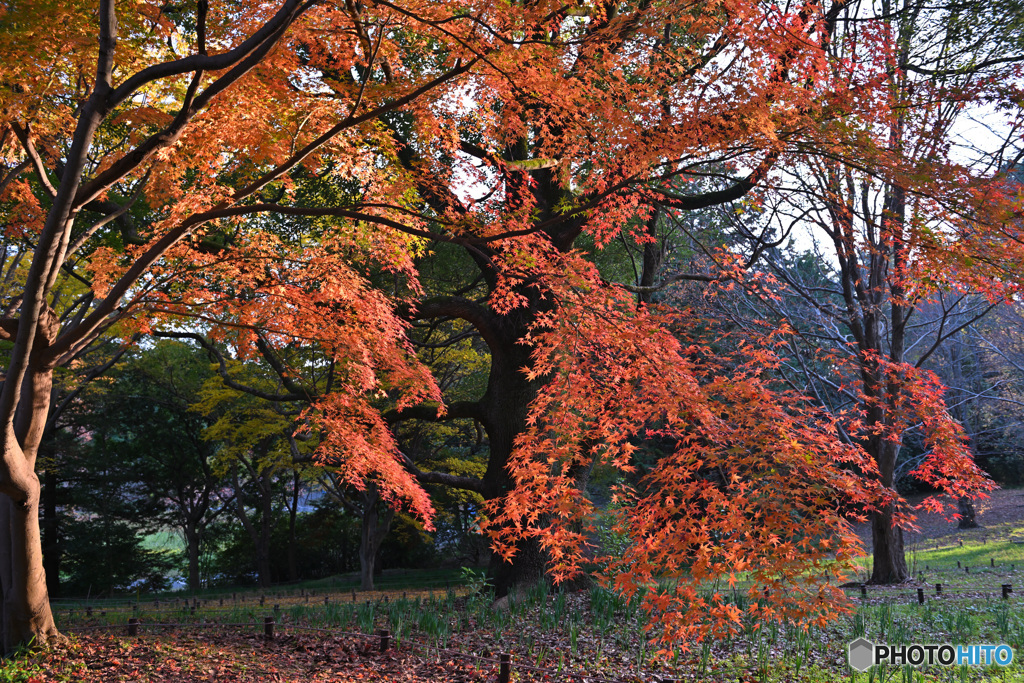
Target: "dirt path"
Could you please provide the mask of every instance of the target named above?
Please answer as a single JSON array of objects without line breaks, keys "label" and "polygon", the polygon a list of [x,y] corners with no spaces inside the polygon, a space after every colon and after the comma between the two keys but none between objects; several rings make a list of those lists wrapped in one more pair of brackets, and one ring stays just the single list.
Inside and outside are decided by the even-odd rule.
[{"label": "dirt path", "polygon": [[[970,530],[957,530],[957,520],[946,520],[941,514],[919,511],[917,520],[918,532],[908,532],[905,537],[905,541],[908,546],[916,542],[927,541],[935,541],[944,545],[962,540],[1007,540],[1024,541],[1024,489],[1001,489],[991,493],[988,499],[976,502],[977,520],[981,528]],[[864,542],[870,545],[871,533],[869,524],[859,524],[854,528]],[[918,505],[927,497],[922,495],[908,496],[908,501],[913,505]]]}]

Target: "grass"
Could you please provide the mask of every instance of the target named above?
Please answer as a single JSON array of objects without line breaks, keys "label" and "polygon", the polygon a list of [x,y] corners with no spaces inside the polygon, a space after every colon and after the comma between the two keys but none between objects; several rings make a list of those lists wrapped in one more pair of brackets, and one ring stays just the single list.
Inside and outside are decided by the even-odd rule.
[{"label": "grass", "polygon": [[[281,630],[318,628],[370,635],[387,628],[397,644],[438,653],[449,647],[474,655],[511,652],[515,661],[547,669],[556,677],[578,672],[624,680],[649,680],[653,674],[683,680],[772,683],[955,683],[1024,682],[1024,665],[1018,660],[1009,668],[877,667],[866,673],[854,673],[846,664],[846,644],[858,637],[891,644],[930,643],[1007,643],[1024,659],[1024,582],[1009,601],[999,598],[999,584],[1015,582],[1019,572],[1024,572],[1024,547],[1005,539],[982,542],[968,538],[963,544],[914,549],[907,557],[924,573],[927,602],[917,605],[916,586],[870,590],[867,600],[851,591],[853,612],[828,627],[805,629],[775,625],[764,629],[747,619],[740,633],[727,641],[699,644],[667,661],[657,659],[646,637],[647,617],[637,604],[597,588],[586,592],[549,594],[543,585],[512,597],[502,609],[457,583],[457,572],[432,572],[390,577],[388,589],[351,598],[351,582],[337,579],[312,582],[263,594],[255,591],[200,595],[198,609],[191,600],[126,602],[93,601],[90,617],[83,603],[61,607],[56,615],[62,628],[112,624],[123,625],[133,615],[144,624],[165,623],[249,624],[254,633],[261,628],[263,617],[273,613]],[[26,675],[4,672],[0,680],[30,680]],[[933,584],[942,582],[944,595],[936,598]]]},{"label": "grass", "polygon": [[[883,598],[855,599],[856,612],[828,628],[806,630],[781,626],[759,629],[748,623],[742,634],[728,641],[704,645],[668,661],[656,661],[645,635],[646,616],[637,605],[596,587],[588,592],[549,595],[545,586],[539,586],[511,600],[505,609],[496,609],[488,598],[461,589],[383,594],[375,600],[351,602],[346,593],[330,595],[327,604],[313,596],[282,597],[278,610],[266,599],[262,608],[255,593],[244,595],[222,607],[208,603],[196,610],[182,601],[155,610],[150,603],[129,611],[144,623],[198,623],[249,624],[254,631],[261,629],[263,616],[274,614],[280,629],[318,628],[370,635],[387,628],[397,643],[420,646],[433,653],[452,647],[473,655],[512,652],[515,661],[560,672],[578,671],[625,680],[643,680],[651,673],[702,681],[756,681],[760,683],[816,683],[835,680],[856,683],[912,683],[1024,681],[1024,668],[1018,663],[1007,669],[876,670],[873,674],[855,674],[844,664],[847,643],[857,637],[893,644],[942,642],[967,643],[1002,642],[1024,649],[1024,608],[1014,600],[942,598],[929,600],[925,605]],[[102,611],[97,603],[90,618],[81,610],[60,614],[62,628],[126,623],[129,612],[116,605]]]},{"label": "grass", "polygon": [[184,552],[186,548],[185,544],[180,534],[175,531],[166,530],[146,535],[142,542],[144,549],[161,551]]}]

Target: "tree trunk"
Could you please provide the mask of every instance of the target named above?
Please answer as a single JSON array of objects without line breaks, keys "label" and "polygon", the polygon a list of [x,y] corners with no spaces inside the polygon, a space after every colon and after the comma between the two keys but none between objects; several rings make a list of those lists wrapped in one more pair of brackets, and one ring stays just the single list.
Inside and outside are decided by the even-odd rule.
[{"label": "tree trunk", "polygon": [[890,507],[885,509],[876,511],[872,514],[873,568],[870,583],[875,584],[884,584],[899,583],[907,580],[910,576],[905,558],[903,534],[903,529],[894,524],[893,514],[894,510]]},{"label": "tree trunk", "polygon": [[[5,654],[20,645],[30,643],[40,645],[58,635],[51,613],[44,569],[39,514],[41,487],[35,468],[49,410],[52,385],[52,369],[39,360],[43,350],[56,337],[57,321],[51,310],[45,309],[37,336],[37,346],[27,358],[28,367],[21,383],[21,396],[11,421],[3,430],[2,459],[3,467],[0,471],[0,592],[0,647]],[[9,388],[6,381],[3,389],[6,393]]]},{"label": "tree trunk", "polygon": [[[237,468],[233,468],[232,474],[235,491],[235,509],[236,515],[248,534],[254,546],[254,557],[257,574],[258,584],[261,588],[268,588],[270,584],[269,540],[270,540],[269,522],[271,502],[270,498],[271,493],[265,489],[269,486],[269,472],[264,472],[253,478],[257,486],[257,505],[262,513],[260,528],[256,528],[251,517],[245,509],[244,498],[241,485],[238,478]],[[249,464],[243,460],[249,470],[254,471]]]},{"label": "tree trunk", "polygon": [[[911,577],[906,563],[902,528],[895,524],[895,507],[891,504],[872,513],[873,567],[870,584],[887,584],[904,582]],[[868,445],[868,450],[874,457],[879,469],[883,485],[891,489],[894,484],[895,465],[900,445],[889,440],[876,438]]]},{"label": "tree trunk", "polygon": [[359,551],[360,569],[360,591],[374,591],[374,572],[377,558],[382,542],[390,528],[395,512],[391,508],[381,511],[380,498],[378,494],[376,484],[370,482],[367,487],[363,497],[364,503],[361,525],[361,539]]},{"label": "tree trunk", "polygon": [[189,526],[184,529],[184,533],[188,560],[188,588],[193,593],[198,592],[201,588],[200,563],[200,540],[198,531],[193,527]]},{"label": "tree trunk", "polygon": [[62,550],[59,538],[60,530],[57,510],[59,491],[59,483],[56,464],[53,460],[57,454],[53,454],[47,461],[44,477],[43,498],[42,535],[43,561],[48,593],[51,598],[60,598],[60,570],[62,555]]},{"label": "tree trunk", "polygon": [[958,529],[968,529],[979,528],[980,526],[976,519],[976,510],[970,497],[962,496],[958,500],[958,513],[960,517],[958,524]]},{"label": "tree trunk", "polygon": [[293,582],[298,581],[299,577],[296,554],[297,550],[296,533],[297,511],[301,482],[301,478],[297,469],[294,474],[291,504],[289,511],[289,531],[287,545],[287,557],[289,580]]},{"label": "tree trunk", "polygon": [[271,539],[272,505],[272,483],[270,473],[266,471],[259,478],[260,489],[261,517],[260,532],[257,544],[257,566],[260,587],[266,588],[271,585],[270,543]]},{"label": "tree trunk", "polygon": [[[521,369],[530,366],[529,347],[515,342],[525,335],[512,331],[510,342],[500,349],[492,348],[492,360],[487,390],[481,403],[484,408],[484,426],[489,437],[490,451],[488,466],[484,476],[484,497],[488,500],[499,498],[509,491],[514,484],[507,469],[512,454],[515,438],[526,429],[526,420],[530,406],[537,395],[540,383],[527,379]],[[491,553],[488,574],[498,598],[503,597],[516,588],[533,586],[544,577],[546,560],[538,542],[532,538],[520,543],[512,562],[508,562],[498,553]]]},{"label": "tree trunk", "polygon": [[0,541],[4,550],[0,558],[0,587],[2,591],[2,650],[5,655],[21,644],[32,642],[40,644],[58,635],[51,612],[42,561],[42,549],[39,525],[39,503],[40,489],[38,479],[33,475],[34,485],[29,492],[29,501],[24,505],[18,505],[8,496],[0,496]]}]

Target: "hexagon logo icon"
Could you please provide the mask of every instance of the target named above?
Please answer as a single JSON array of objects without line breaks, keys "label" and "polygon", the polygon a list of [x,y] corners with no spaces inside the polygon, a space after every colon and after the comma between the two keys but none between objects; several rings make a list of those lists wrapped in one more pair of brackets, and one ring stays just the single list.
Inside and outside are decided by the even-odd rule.
[{"label": "hexagon logo icon", "polygon": [[863,672],[870,668],[874,663],[874,644],[864,638],[860,638],[849,643],[848,663],[853,669],[859,672]]}]

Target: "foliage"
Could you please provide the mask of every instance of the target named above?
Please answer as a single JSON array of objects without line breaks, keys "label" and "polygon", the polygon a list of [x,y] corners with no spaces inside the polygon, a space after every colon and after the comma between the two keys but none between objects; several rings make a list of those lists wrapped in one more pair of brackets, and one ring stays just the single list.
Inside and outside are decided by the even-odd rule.
[{"label": "foliage", "polygon": [[[3,512],[24,527],[16,561],[37,557],[35,456],[46,420],[53,370],[106,331],[200,330],[239,362],[284,349],[266,382],[268,402],[307,401],[300,416],[266,406],[238,405],[248,415],[210,430],[264,461],[250,467],[252,478],[270,479],[270,461],[284,454],[284,424],[315,443],[315,457],[355,489],[372,488],[431,530],[434,508],[418,479],[459,483],[487,499],[490,528],[509,556],[524,541],[546,549],[559,579],[581,565],[586,512],[578,485],[598,458],[628,473],[636,439],[653,434],[674,445],[638,483],[622,486],[619,527],[634,543],[612,566],[616,588],[631,596],[662,574],[678,579],[678,588],[644,598],[663,615],[663,638],[731,634],[739,620],[735,605],[693,598],[696,586],[746,568],[772,595],[750,609],[765,620],[819,621],[843,605],[833,585],[856,552],[839,505],[875,503],[883,497],[848,467],[871,477],[878,470],[857,449],[837,443],[836,426],[795,392],[777,390],[765,374],[778,363],[770,345],[745,340],[723,359],[687,339],[688,313],[638,308],[626,289],[604,281],[573,245],[604,247],[620,237],[645,245],[649,216],[664,207],[685,212],[740,199],[756,186],[785,188],[771,170],[807,156],[845,160],[930,200],[907,226],[906,244],[934,256],[928,263],[967,263],[959,247],[974,229],[993,247],[1014,243],[1012,198],[998,178],[945,160],[919,167],[884,134],[903,113],[931,112],[935,91],[896,101],[888,82],[901,43],[886,22],[858,16],[850,54],[832,51],[849,2],[781,6],[747,0],[682,5],[671,0],[598,4],[423,2],[368,4],[324,0],[170,6],[101,0],[98,14],[74,1],[4,8],[3,54],[12,65],[0,89],[0,188],[5,231],[34,245],[27,271],[17,250],[0,337],[12,342],[0,399]],[[404,415],[413,420],[475,419],[489,431],[488,464],[482,479],[415,471],[391,426]],[[415,321],[466,321],[488,346],[491,364],[483,399],[452,402],[409,333]],[[46,595],[29,579],[3,589],[3,646],[54,634]],[[481,275],[438,296],[418,269],[436,243],[459,247]],[[1016,102],[1016,89],[990,76],[956,101]],[[58,313],[50,303],[63,277],[88,281],[90,290]],[[722,251],[713,280],[739,282],[747,259]],[[931,223],[953,212],[981,215],[946,235]],[[925,415],[951,449],[959,437],[945,419]],[[969,472],[959,461],[929,470],[936,482]],[[942,132],[913,138],[927,149],[943,149]],[[897,274],[925,283],[928,269]],[[678,181],[708,176],[711,188]],[[306,346],[315,346],[325,362],[310,361]]]},{"label": "foliage", "polygon": [[[357,520],[334,505],[321,500],[309,512],[300,512],[296,519],[296,562],[303,580],[315,579],[358,570],[359,529]],[[216,549],[211,558],[209,570],[217,585],[253,585],[256,580],[256,568],[253,557],[252,540],[240,524],[223,524],[217,529]],[[290,580],[287,558],[288,537],[289,531],[286,517],[275,509],[270,540],[270,563],[271,579],[275,584]]]},{"label": "foliage", "polygon": [[118,518],[110,510],[98,510],[92,519],[67,519],[63,522],[62,549],[64,554],[61,581],[63,590],[70,595],[109,595],[136,587],[150,591],[166,590],[169,586],[168,574],[177,559],[166,551],[153,550],[143,547],[139,526]]},{"label": "foliage", "polygon": [[[550,553],[556,581],[570,577],[586,561],[586,520],[592,507],[579,501],[575,483],[579,470],[597,460],[631,473],[634,436],[652,433],[675,444],[636,486],[619,486],[616,530],[631,540],[622,556],[598,558],[609,566],[607,580],[628,597],[643,593],[646,606],[659,615],[660,637],[667,643],[683,643],[709,636],[725,637],[737,630],[741,614],[718,593],[706,600],[697,591],[724,579],[734,586],[738,571],[749,576],[750,611],[767,623],[775,620],[820,624],[846,604],[837,587],[861,551],[836,502],[853,500],[872,505],[883,494],[847,467],[871,474],[875,467],[858,449],[842,445],[827,417],[790,392],[774,390],[765,374],[775,361],[771,336],[761,345],[742,341],[732,359],[711,356],[702,346],[681,343],[671,331],[688,321],[671,311],[637,309],[632,298],[602,284],[595,274],[579,263],[562,271],[576,274],[553,288],[561,300],[558,314],[539,320],[533,372],[551,377],[532,408],[529,430],[520,437],[513,465],[518,487],[497,504],[490,504],[488,529],[505,553],[514,552],[515,530],[537,536]],[[646,591],[657,580],[672,580],[669,589]]]},{"label": "foliage", "polygon": [[[145,533],[170,528],[183,535],[197,562],[207,548],[207,528],[224,509],[216,493],[225,483],[212,471],[216,447],[201,438],[209,423],[189,407],[210,374],[208,359],[192,347],[175,342],[162,341],[127,354],[106,376],[82,390],[82,400],[69,410],[66,429],[78,438],[77,447],[68,450],[61,463],[61,476],[66,482],[61,494],[64,513],[64,553],[67,557],[68,588],[75,594],[104,590],[145,578],[150,584],[166,571],[169,558],[158,559],[138,546],[138,538]],[[85,580],[79,575],[84,571],[118,571],[123,580],[113,585]],[[145,570],[146,557],[153,568]]]}]

